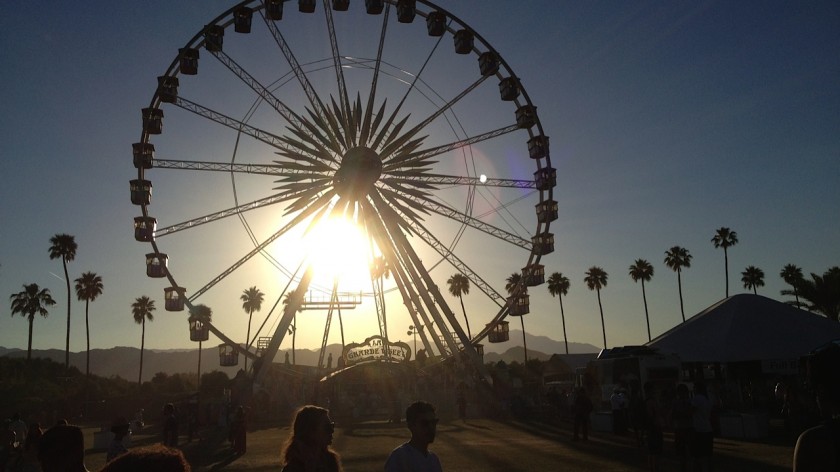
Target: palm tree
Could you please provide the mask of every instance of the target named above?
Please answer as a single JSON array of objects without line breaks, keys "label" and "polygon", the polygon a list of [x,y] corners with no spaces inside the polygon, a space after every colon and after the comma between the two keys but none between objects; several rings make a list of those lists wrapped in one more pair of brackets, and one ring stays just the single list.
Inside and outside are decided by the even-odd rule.
[{"label": "palm tree", "polygon": [[[250,336],[250,331],[253,311],[260,311],[264,298],[264,294],[255,286],[251,287],[251,288],[244,290],[240,298],[243,303],[242,308],[249,314],[249,318],[246,338],[245,349],[250,351],[250,345],[251,341]],[[248,356],[245,356],[245,373],[247,370]]]},{"label": "palm tree", "polygon": [[28,338],[27,361],[31,360],[32,339],[35,314],[39,314],[43,317],[47,318],[48,314],[47,306],[51,306],[55,304],[47,288],[41,289],[37,284],[33,284],[23,285],[24,290],[16,294],[10,295],[11,305],[11,315],[19,314],[28,318],[29,329],[28,334]]},{"label": "palm tree", "polygon": [[85,306],[86,343],[86,377],[90,376],[89,375],[90,347],[89,324],[89,303],[95,300],[103,291],[102,277],[92,272],[85,272],[79,278],[75,279],[75,288],[78,300],[85,300]]},{"label": "palm tree", "polygon": [[[520,273],[512,273],[506,280],[505,290],[506,290],[508,294],[512,296],[520,284],[522,277]],[[525,364],[528,361],[526,340],[524,322],[524,315],[519,315],[523,334],[523,345]],[[523,287],[523,288],[519,295],[527,295],[527,287]]]},{"label": "palm tree", "polygon": [[454,274],[447,280],[448,288],[450,294],[459,298],[465,320],[469,338],[472,339],[470,328],[463,301],[463,295],[469,295],[470,283],[469,278],[459,273]]},{"label": "palm tree", "polygon": [[51,260],[61,258],[63,264],[64,274],[64,280],[66,284],[67,302],[67,319],[66,338],[65,361],[65,368],[69,367],[69,344],[70,340],[71,300],[70,281],[67,268],[67,262],[74,260],[77,248],[74,236],[66,234],[57,234],[50,238],[50,242],[49,255]]},{"label": "palm tree", "polygon": [[[210,323],[212,316],[212,309],[203,304],[193,306],[190,310],[190,318],[199,320],[203,323]],[[201,358],[203,341],[199,341],[198,365],[197,368],[197,390],[200,391],[201,377]]]},{"label": "palm tree", "polygon": [[742,273],[741,281],[742,281],[744,288],[753,290],[755,295],[757,293],[757,287],[764,286],[764,271],[754,266],[748,266]]},{"label": "palm tree", "polygon": [[715,248],[723,248],[725,256],[725,282],[726,286],[725,295],[727,299],[729,297],[728,272],[728,248],[733,246],[738,243],[737,233],[726,227],[722,227],[718,229],[717,228],[715,236],[711,240]]},{"label": "palm tree", "polygon": [[629,274],[635,283],[641,281],[641,283],[647,326],[647,330],[649,341],[651,340],[648,306],[646,300],[645,283],[650,281],[654,274],[654,268],[649,262],[643,259],[637,259],[629,268]]},{"label": "palm tree", "polygon": [[[801,308],[799,298],[798,287],[804,279],[802,269],[793,264],[786,264],[780,272],[780,277],[788,284],[792,286],[793,290],[793,294],[796,300],[795,304],[797,308]],[[781,294],[784,294],[784,289]]]},{"label": "palm tree", "polygon": [[140,366],[138,378],[138,386],[142,384],[143,358],[144,356],[145,334],[145,324],[146,320],[151,322],[155,319],[152,313],[156,309],[154,300],[152,300],[146,296],[141,296],[143,297],[136,298],[134,303],[131,304],[132,313],[135,322],[142,325],[141,344]]},{"label": "palm tree", "polygon": [[683,321],[685,323],[685,317],[682,292],[681,289],[681,274],[682,268],[690,268],[692,256],[687,249],[678,246],[674,246],[666,251],[665,254],[664,263],[670,268],[677,273],[678,279],[678,286],[681,312]]},{"label": "palm tree", "polygon": [[[289,331],[292,336],[292,364],[295,365],[296,364],[295,353],[296,324],[296,313],[302,311],[302,305],[299,304],[297,309],[293,316],[293,320],[291,326],[289,327]],[[295,299],[297,290],[291,290],[284,295],[283,304],[288,305]]]},{"label": "palm tree", "polygon": [[562,324],[564,337],[565,353],[569,354],[564,312],[562,297],[568,294],[568,291],[570,287],[570,280],[561,273],[559,272],[554,272],[549,276],[548,283],[548,288],[550,295],[558,297],[560,303]]},{"label": "palm tree", "polygon": [[[799,297],[807,302],[806,307],[809,311],[821,313],[830,319],[837,321],[840,316],[840,267],[834,266],[829,269],[821,276],[811,272],[812,281],[803,278],[798,287]],[[793,295],[792,291],[788,290],[783,290],[782,295]]]},{"label": "palm tree", "polygon": [[605,327],[603,311],[600,293],[600,289],[607,286],[608,274],[601,268],[593,265],[586,273],[584,280],[590,290],[595,290],[597,293],[599,307],[602,324],[602,331],[603,335],[604,349],[607,349],[607,344],[605,332]]}]

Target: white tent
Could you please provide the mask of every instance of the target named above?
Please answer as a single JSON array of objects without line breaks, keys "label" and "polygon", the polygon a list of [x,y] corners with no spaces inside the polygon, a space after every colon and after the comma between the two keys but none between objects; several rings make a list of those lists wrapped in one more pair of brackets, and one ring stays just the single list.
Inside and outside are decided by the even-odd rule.
[{"label": "white tent", "polygon": [[738,294],[722,300],[654,339],[646,345],[667,352],[675,353],[685,362],[719,363],[795,359],[828,342],[840,338],[840,323],[826,318],[765,297],[751,294]]}]

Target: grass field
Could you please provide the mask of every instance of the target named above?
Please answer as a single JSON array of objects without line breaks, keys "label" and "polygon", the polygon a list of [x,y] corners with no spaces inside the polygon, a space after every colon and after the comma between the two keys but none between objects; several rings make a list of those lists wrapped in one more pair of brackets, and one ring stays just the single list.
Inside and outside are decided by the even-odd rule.
[{"label": "grass field", "polygon": [[[646,449],[638,446],[633,436],[618,437],[610,433],[593,432],[588,442],[571,442],[570,424],[561,423],[557,425],[534,422],[498,421],[483,419],[442,421],[438,428],[438,436],[431,448],[440,456],[445,471],[598,471],[647,471]],[[204,430],[200,438],[188,443],[182,436],[182,447],[195,471],[219,470],[236,471],[279,471],[279,450],[289,433],[288,427],[259,427],[248,434],[248,452],[243,456],[233,458],[223,430]],[[408,432],[404,425],[379,422],[370,422],[347,426],[337,425],[333,447],[341,454],[345,472],[382,470],[384,462],[391,449],[407,440]],[[716,471],[759,472],[778,472],[790,470],[793,439],[783,437],[780,430],[770,439],[751,441],[716,438],[713,467]],[[670,436],[666,434],[665,453],[662,458],[662,471],[679,471]],[[98,471],[104,463],[104,451],[88,450],[86,462],[91,471]],[[138,445],[157,441],[156,428],[151,427],[134,437],[133,444]],[[87,429],[87,444],[93,444],[93,429]]]}]

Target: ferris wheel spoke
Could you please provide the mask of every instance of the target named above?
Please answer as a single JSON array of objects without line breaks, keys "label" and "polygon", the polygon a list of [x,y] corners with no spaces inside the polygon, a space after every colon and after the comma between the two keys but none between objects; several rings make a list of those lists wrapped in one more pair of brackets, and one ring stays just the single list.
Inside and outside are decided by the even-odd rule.
[{"label": "ferris wheel spoke", "polygon": [[202,216],[155,230],[155,237],[159,238],[184,230],[196,227],[198,226],[252,210],[269,206],[297,197],[295,193],[288,192],[286,193],[276,194],[268,197]]},{"label": "ferris wheel spoke", "polygon": [[[407,224],[412,232],[417,235],[427,244],[431,247],[466,276],[483,292],[490,298],[501,306],[505,302],[505,298],[501,295],[471,269],[447,247],[436,238],[423,224],[412,218],[408,218],[401,214],[400,206],[389,204],[391,211]],[[527,243],[529,247],[532,244],[511,234],[522,243]],[[465,220],[472,219],[466,215],[460,215]],[[499,237],[508,242],[514,241]],[[458,221],[470,225],[465,221],[455,220]],[[497,228],[497,232],[503,232]]]},{"label": "ferris wheel spoke", "polygon": [[312,86],[288,44],[274,21],[266,16],[264,10],[259,10],[271,34],[290,66],[308,99],[312,110],[319,116],[323,116],[326,110],[326,108]]},{"label": "ferris wheel spoke", "polygon": [[288,144],[284,138],[252,126],[246,123],[210,109],[199,104],[179,96],[174,103],[178,107],[237,131],[242,132],[256,139],[273,147],[293,153],[298,152]]},{"label": "ferris wheel spoke", "polygon": [[434,45],[430,50],[418,72],[414,76],[412,81],[396,107],[394,113],[396,113],[402,106],[410,95],[412,91],[417,90],[416,85],[418,81],[422,81],[421,77],[426,70],[426,68],[437,50],[443,39],[443,35],[440,35]]},{"label": "ferris wheel spoke", "polygon": [[351,118],[351,111],[341,62],[341,58],[333,19],[331,7],[327,1],[323,2],[334,68],[336,74],[336,78],[340,103],[341,117],[341,122],[348,140],[348,147],[356,146],[356,129],[354,122]]},{"label": "ferris wheel spoke", "polygon": [[182,170],[220,172],[238,174],[265,175],[277,177],[290,180],[311,178],[314,175],[319,177],[323,174],[313,172],[308,168],[295,167],[280,161],[274,164],[234,163],[236,162],[226,163],[207,161],[200,161],[165,159],[153,159],[152,164],[153,168],[160,168]]},{"label": "ferris wheel spoke", "polygon": [[[307,128],[307,125],[298,114],[293,111],[249,73],[237,63],[232,58],[222,51],[211,51],[216,58],[255,92],[260,98],[271,106],[297,131],[302,132]],[[310,135],[310,137],[315,141],[319,136]]]},{"label": "ferris wheel spoke", "polygon": [[[261,252],[272,243],[298,224],[302,224],[309,216],[322,209],[318,204],[313,204],[297,214],[291,221],[254,248],[228,268],[215,277],[203,287],[196,291],[188,298],[189,302],[193,302],[220,281],[235,271],[255,255]],[[329,197],[315,202],[324,205],[329,203]]]},{"label": "ferris wheel spoke", "polygon": [[402,202],[408,200],[425,209],[476,229],[496,238],[531,252],[533,243],[517,235],[487,223],[429,198],[419,198],[412,195],[394,192],[385,194],[394,199],[399,198]]},{"label": "ferris wheel spoke", "polygon": [[359,142],[363,144],[367,143],[370,133],[372,116],[379,76],[382,63],[382,59],[390,10],[390,3],[386,3],[385,11],[383,15],[383,19],[373,74],[371,86],[368,96],[366,107],[362,123]]},{"label": "ferris wheel spoke", "polygon": [[420,173],[413,171],[396,170],[388,172],[387,176],[380,179],[381,181],[390,185],[405,185],[432,186],[436,187],[441,185],[450,186],[488,187],[511,188],[532,189],[536,188],[536,183],[532,180],[510,179],[503,179],[487,177],[482,181],[480,177],[457,176],[440,174]]},{"label": "ferris wheel spoke", "polygon": [[399,167],[416,165],[427,162],[429,158],[443,154],[453,150],[495,138],[512,132],[521,129],[518,125],[514,124],[458,141],[428,149],[412,152],[399,152],[386,162],[383,163],[383,174]]},{"label": "ferris wheel spoke", "polygon": [[[403,148],[410,139],[443,114],[487,79],[487,76],[483,76],[474,82],[452,99],[439,108],[427,118],[402,135],[393,139],[389,138],[380,153],[384,162],[388,161],[391,154]],[[395,131],[392,135],[397,133]]]}]

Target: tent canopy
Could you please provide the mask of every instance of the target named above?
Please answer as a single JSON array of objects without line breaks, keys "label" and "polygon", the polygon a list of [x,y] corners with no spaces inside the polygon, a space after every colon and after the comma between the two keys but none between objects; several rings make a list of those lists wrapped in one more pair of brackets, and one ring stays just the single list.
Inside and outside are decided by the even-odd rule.
[{"label": "tent canopy", "polygon": [[826,318],[762,296],[750,294],[738,294],[722,300],[654,339],[646,345],[666,352],[676,353],[683,362],[733,362],[796,359],[826,343],[840,338],[840,324]]}]

